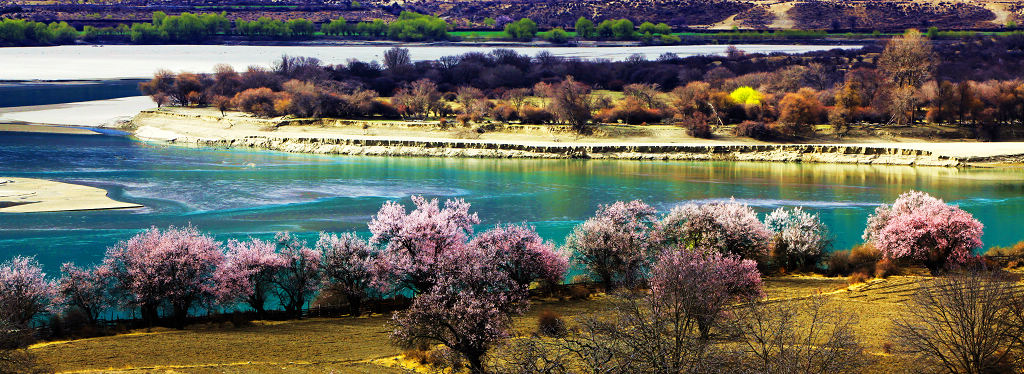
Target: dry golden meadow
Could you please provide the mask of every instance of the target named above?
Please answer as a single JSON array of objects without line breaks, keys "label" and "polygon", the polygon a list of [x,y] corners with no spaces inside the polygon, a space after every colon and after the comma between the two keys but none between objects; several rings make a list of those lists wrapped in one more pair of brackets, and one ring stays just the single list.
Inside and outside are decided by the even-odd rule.
[{"label": "dry golden meadow", "polygon": [[[413,369],[425,370],[401,358],[402,350],[389,344],[387,316],[375,315],[361,318],[319,318],[282,322],[257,322],[250,326],[237,328],[229,324],[194,325],[182,330],[163,329],[141,330],[113,336],[36,344],[30,349],[56,372],[251,373],[283,372],[288,373],[398,373]],[[857,331],[860,339],[876,362],[867,372],[908,372],[910,361],[908,357],[885,353],[891,321],[916,288],[929,282],[931,278],[918,276],[897,276],[882,280],[878,279],[848,287],[846,279],[811,276],[783,276],[766,279],[766,291],[770,299],[791,299],[823,294],[834,301],[831,305],[858,317]],[[536,330],[536,315],[543,311],[553,311],[569,318],[606,307],[606,298],[599,295],[586,301],[535,300],[529,313],[516,319],[515,329],[522,334]],[[399,366],[404,361],[406,368]]]}]

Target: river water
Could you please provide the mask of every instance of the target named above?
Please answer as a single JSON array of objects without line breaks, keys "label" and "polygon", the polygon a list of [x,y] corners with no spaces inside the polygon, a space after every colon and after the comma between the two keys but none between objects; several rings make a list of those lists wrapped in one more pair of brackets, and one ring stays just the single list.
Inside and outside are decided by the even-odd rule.
[{"label": "river water", "polygon": [[[106,46],[69,45],[48,47],[20,47],[0,48],[0,80],[82,80],[91,79],[150,78],[157,69],[169,69],[173,71],[212,72],[214,65],[221,63],[232,65],[236,70],[244,70],[251,65],[268,66],[283,55],[316,57],[328,64],[343,63],[350,59],[383,61],[382,54],[392,46],[253,46],[209,45],[112,45]],[[532,56],[546,50],[556,56],[575,58],[622,60],[636,53],[652,60],[664,53],[674,53],[682,57],[700,55],[723,54],[727,45],[687,45],[680,46],[584,47],[509,47],[519,53]],[[490,52],[494,47],[447,46],[408,46],[412,60],[435,60],[441,57],[474,52]],[[803,53],[837,48],[850,49],[860,48],[860,45],[735,45],[739,49],[751,53]]]},{"label": "river water", "polygon": [[191,224],[221,240],[250,237],[270,238],[276,231],[289,230],[311,239],[318,231],[354,231],[367,236],[366,223],[383,202],[396,199],[411,205],[409,195],[466,199],[483,220],[480,229],[499,223],[530,223],[546,238],[560,244],[572,227],[591,215],[598,205],[626,199],[642,199],[664,212],[679,203],[733,198],[751,205],[762,215],[780,206],[803,206],[821,215],[833,232],[837,249],[858,244],[867,216],[877,206],[910,189],[923,190],[960,205],[985,223],[985,245],[1008,245],[1024,239],[1019,223],[1024,221],[1024,175],[1017,170],[771,163],[577,160],[532,160],[346,157],[253,151],[182,148],[140,142],[121,136],[28,134],[0,132],[0,175],[51,179],[105,188],[114,199],[144,204],[146,208],[133,210],[53,213],[0,214],[0,261],[16,255],[36,255],[48,272],[55,275],[61,262],[94,263],[101,259],[106,248],[148,227]]}]

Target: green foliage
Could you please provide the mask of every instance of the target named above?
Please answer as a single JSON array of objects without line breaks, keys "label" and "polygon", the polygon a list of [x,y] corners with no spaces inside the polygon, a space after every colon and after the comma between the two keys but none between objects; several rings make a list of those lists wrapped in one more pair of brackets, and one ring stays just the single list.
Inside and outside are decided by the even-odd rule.
[{"label": "green foliage", "polygon": [[555,28],[546,32],[538,33],[538,36],[553,43],[558,44],[563,44],[567,42],[569,38],[569,34],[564,29],[560,28]]},{"label": "green foliage", "polygon": [[594,23],[588,19],[584,17],[580,17],[575,24],[575,30],[577,34],[580,38],[592,38],[597,36],[597,32]]},{"label": "green foliage", "polygon": [[730,98],[736,103],[744,105],[760,105],[763,95],[751,87],[747,86],[743,86],[736,89],[729,94]]},{"label": "green foliage", "polygon": [[598,26],[596,31],[599,37],[608,39],[609,38],[613,38],[623,40],[628,40],[636,38],[638,35],[635,30],[633,22],[627,19],[621,19],[617,20],[606,20],[601,22]]},{"label": "green foliage", "polygon": [[415,12],[403,11],[396,20],[387,25],[387,38],[395,40],[417,41],[422,40],[443,40],[448,38],[447,34],[449,26],[447,22],[438,17],[416,13]]},{"label": "green foliage", "polygon": [[[133,24],[129,33],[131,40],[136,43],[177,42],[202,42],[214,35],[230,33],[231,23],[227,18],[225,13],[217,13],[195,14],[187,12],[177,16],[169,16],[163,12],[153,12],[152,23],[148,24],[143,23]],[[93,31],[90,35],[96,35]]]},{"label": "green foliage", "polygon": [[387,33],[387,24],[383,20],[375,19],[370,22],[361,22],[356,25],[355,29],[355,33],[360,36],[372,38],[377,38],[385,36]]},{"label": "green foliage", "polygon": [[506,25],[504,30],[507,36],[513,39],[527,41],[533,39],[536,35],[538,31],[538,27],[535,22],[528,18],[523,18],[518,21],[512,22]]},{"label": "green foliage", "polygon": [[130,38],[133,43],[154,43],[166,40],[167,38],[167,34],[159,29],[161,28],[149,23],[136,23],[131,26],[130,31]]},{"label": "green foliage", "polygon": [[665,34],[660,37],[661,44],[678,44],[682,42],[682,39],[678,36],[669,34]]},{"label": "green foliage", "polygon": [[286,22],[286,27],[292,37],[308,38],[312,36],[315,31],[314,26],[312,22],[306,19],[299,18],[297,19],[292,19]]},{"label": "green foliage", "polygon": [[283,21],[272,19],[268,17],[260,17],[255,21],[236,20],[236,32],[241,35],[250,37],[273,38],[282,38],[290,35],[285,24]]},{"label": "green foliage", "polygon": [[671,27],[664,23],[660,23],[656,25],[650,22],[644,22],[639,26],[638,31],[641,34],[666,35],[671,33]]},{"label": "green foliage", "polygon": [[331,35],[335,36],[344,35],[348,35],[354,31],[354,28],[349,26],[347,22],[343,17],[339,18],[323,24],[321,27],[321,32],[326,35]]},{"label": "green foliage", "polygon": [[927,37],[930,39],[934,39],[939,36],[939,32],[938,28],[933,26],[934,27],[929,27],[927,31]]},{"label": "green foliage", "polygon": [[0,22],[0,45],[36,45],[59,44],[72,43],[78,34],[76,29],[64,22],[47,24],[38,22],[16,19],[2,19]]},{"label": "green foliage", "polygon": [[488,17],[484,19],[483,24],[489,27],[493,27],[496,26],[496,21],[494,18]]},{"label": "green foliage", "polygon": [[78,31],[67,23],[65,22],[53,22],[48,25],[47,30],[47,35],[50,39],[50,43],[55,44],[68,44],[73,43],[78,35]]}]

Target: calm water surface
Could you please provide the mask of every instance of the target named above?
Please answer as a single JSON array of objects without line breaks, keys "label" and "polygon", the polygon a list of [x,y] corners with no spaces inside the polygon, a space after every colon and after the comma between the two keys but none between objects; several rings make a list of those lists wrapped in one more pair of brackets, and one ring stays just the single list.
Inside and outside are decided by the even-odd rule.
[{"label": "calm water surface", "polygon": [[[150,78],[157,69],[170,69],[176,71],[211,72],[215,64],[226,63],[243,72],[249,65],[268,65],[283,55],[316,57],[328,64],[340,64],[350,59],[383,61],[382,54],[393,46],[260,46],[216,45],[112,45],[106,46],[68,45],[48,47],[18,47],[0,48],[0,80],[40,80]],[[638,54],[652,60],[664,53],[671,52],[683,57],[698,55],[724,54],[727,45],[682,45],[674,46],[586,47],[508,47],[522,54],[533,56],[543,51],[562,57],[619,60]],[[449,46],[410,46],[410,54],[413,60],[435,60],[441,57],[474,52],[491,52],[495,47]],[[802,53],[836,48],[853,49],[862,47],[858,45],[735,45],[740,49],[750,53]]]},{"label": "calm water surface", "polygon": [[985,245],[1008,245],[1024,238],[1019,226],[1024,219],[1024,177],[1019,170],[968,169],[766,163],[563,160],[519,160],[316,156],[268,152],[182,148],[142,143],[118,136],[40,135],[0,132],[0,176],[45,178],[106,188],[112,198],[146,205],[138,210],[18,214],[0,214],[0,261],[16,255],[36,255],[50,273],[56,273],[61,262],[94,263],[101,259],[105,248],[148,227],[191,224],[222,239],[250,237],[270,238],[276,230],[299,232],[311,239],[318,231],[356,231],[367,236],[366,223],[384,201],[397,199],[409,204],[412,193],[441,198],[464,197],[481,216],[481,229],[499,223],[530,223],[545,237],[560,244],[573,226],[590,216],[598,205],[626,199],[642,199],[663,211],[683,202],[733,198],[751,205],[762,214],[781,206],[804,206],[820,214],[833,230],[838,248],[845,248],[859,242],[865,219],[878,203],[890,201],[907,189],[923,190],[959,204],[986,224]]}]

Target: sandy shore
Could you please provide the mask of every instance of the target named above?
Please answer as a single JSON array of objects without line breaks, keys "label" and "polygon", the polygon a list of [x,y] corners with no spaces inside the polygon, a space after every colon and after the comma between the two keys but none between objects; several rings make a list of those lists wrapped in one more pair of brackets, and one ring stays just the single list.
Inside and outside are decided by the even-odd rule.
[{"label": "sandy shore", "polygon": [[0,123],[0,132],[16,132],[39,133],[64,134],[89,135],[94,135],[98,134],[97,132],[82,128],[46,125],[28,124],[4,123]]},{"label": "sandy shore", "polygon": [[99,188],[40,179],[4,177],[0,176],[0,213],[54,212],[65,211],[99,210],[133,208],[142,207],[142,205],[117,201],[107,197],[107,192]]},{"label": "sandy shore", "polygon": [[[95,127],[115,127],[119,122],[131,120],[138,112],[155,107],[153,101],[146,95],[113,99],[45,105],[0,108],[0,122],[23,124],[29,123],[38,124]],[[17,131],[15,130],[0,130],[1,131]]]},{"label": "sandy shore", "polygon": [[410,121],[373,121],[260,119],[243,113],[229,113],[225,116],[213,109],[166,108],[141,112],[132,122],[140,139],[186,145],[261,149],[302,153],[390,156],[536,158],[584,158],[809,162],[936,166],[948,166],[1018,164],[1024,161],[1024,142],[979,143],[970,141],[950,142],[932,142],[909,138],[851,137],[839,142],[819,142],[812,144],[771,144],[745,138],[723,137],[710,140],[692,138],[677,126],[603,126],[595,136],[578,137],[562,127],[509,125],[500,130],[480,134],[465,130],[443,130],[430,123]]}]

